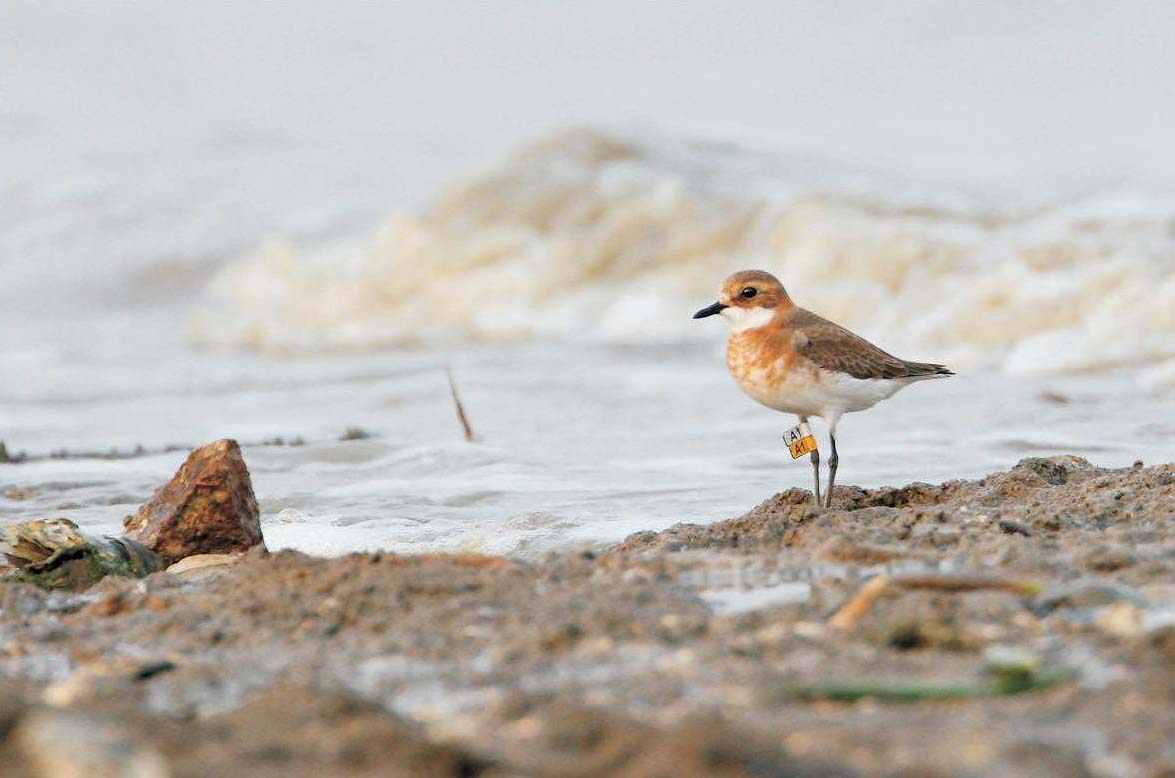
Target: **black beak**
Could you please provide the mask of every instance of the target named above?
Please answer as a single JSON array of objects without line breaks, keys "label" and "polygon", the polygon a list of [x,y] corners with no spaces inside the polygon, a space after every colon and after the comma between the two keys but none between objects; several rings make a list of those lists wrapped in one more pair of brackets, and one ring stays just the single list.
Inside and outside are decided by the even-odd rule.
[{"label": "black beak", "polygon": [[718,314],[729,306],[725,305],[720,302],[715,302],[715,303],[696,312],[693,316],[694,319],[698,319],[707,317]]}]

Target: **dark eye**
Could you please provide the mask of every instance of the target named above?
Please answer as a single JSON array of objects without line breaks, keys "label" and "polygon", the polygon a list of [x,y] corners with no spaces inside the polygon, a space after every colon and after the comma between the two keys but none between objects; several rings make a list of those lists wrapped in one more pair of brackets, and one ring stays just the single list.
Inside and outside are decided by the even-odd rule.
[{"label": "dark eye", "polygon": [[755,297],[757,293],[757,289],[753,287],[746,287],[741,290],[740,295],[743,299],[750,299]]}]

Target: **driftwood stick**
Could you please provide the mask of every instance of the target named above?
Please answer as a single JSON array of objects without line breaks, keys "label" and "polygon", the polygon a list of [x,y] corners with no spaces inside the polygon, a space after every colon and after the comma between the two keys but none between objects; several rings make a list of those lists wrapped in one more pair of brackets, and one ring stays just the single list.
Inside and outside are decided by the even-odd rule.
[{"label": "driftwood stick", "polygon": [[889,587],[940,591],[957,593],[984,590],[1008,591],[1024,595],[1037,594],[1043,586],[1037,581],[966,575],[930,575],[878,576],[870,580],[829,619],[828,625],[840,629],[852,629],[870,609],[881,594]]},{"label": "driftwood stick", "polygon": [[469,442],[474,441],[474,434],[466,414],[450,370],[446,368],[446,374],[448,381],[451,395],[459,421],[463,429],[465,440]]},{"label": "driftwood stick", "polygon": [[828,624],[836,629],[851,629],[870,609],[875,601],[889,585],[891,579],[886,576],[877,576],[866,583],[858,593],[849,600],[829,619]]}]

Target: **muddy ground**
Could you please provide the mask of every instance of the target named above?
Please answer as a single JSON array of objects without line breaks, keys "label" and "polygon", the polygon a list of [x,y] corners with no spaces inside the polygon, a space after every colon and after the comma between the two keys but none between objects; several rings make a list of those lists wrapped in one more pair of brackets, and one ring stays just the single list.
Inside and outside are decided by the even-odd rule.
[{"label": "muddy ground", "polygon": [[[735,519],[635,535],[614,547],[523,561],[471,556],[354,555],[337,559],[249,552],[236,565],[103,581],[83,594],[48,593],[22,584],[0,584],[0,776],[304,776],[1038,776],[1175,777],[1175,465],[1103,471],[1075,457],[1030,460],[978,481],[869,490],[839,487],[831,510],[814,508],[807,492],[788,490]],[[867,582],[880,579],[874,602],[859,597]]]}]

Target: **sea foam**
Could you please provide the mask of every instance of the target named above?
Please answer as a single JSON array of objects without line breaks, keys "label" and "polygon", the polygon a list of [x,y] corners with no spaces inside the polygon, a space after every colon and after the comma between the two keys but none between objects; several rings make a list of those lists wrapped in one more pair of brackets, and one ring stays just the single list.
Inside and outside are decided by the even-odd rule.
[{"label": "sea foam", "polygon": [[779,276],[799,303],[842,323],[907,358],[944,361],[965,369],[996,366],[1013,373],[1079,372],[1137,365],[1147,386],[1175,386],[1175,197],[1148,193],[1104,193],[1042,203],[1013,196],[981,199],[952,189],[828,163],[680,139],[571,130],[550,135],[512,153],[499,164],[452,187],[421,214],[394,213],[370,238],[309,251],[276,239],[220,271],[209,287],[210,303],[191,322],[195,342],[276,351],[308,351],[534,338],[628,342],[715,336],[688,316],[711,299],[722,276],[744,267],[764,267]]}]

